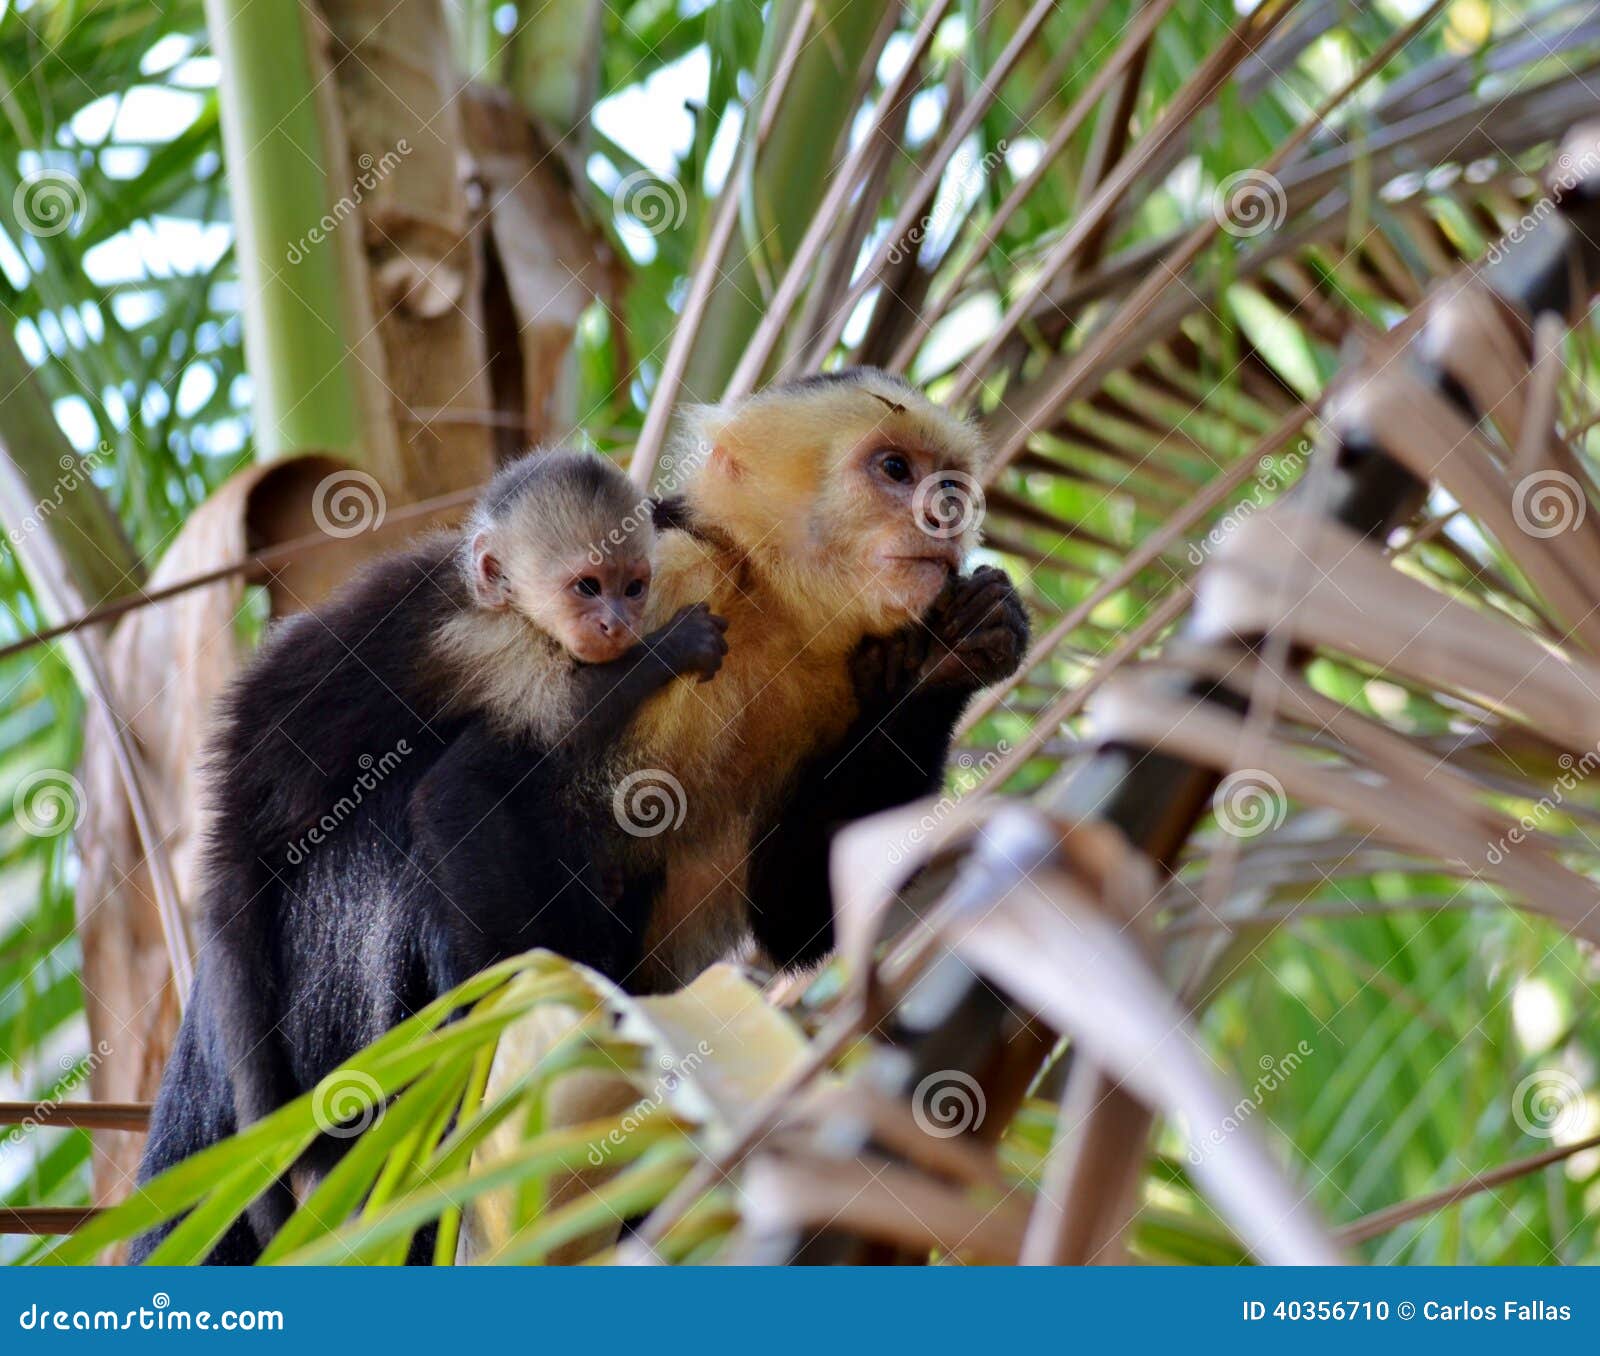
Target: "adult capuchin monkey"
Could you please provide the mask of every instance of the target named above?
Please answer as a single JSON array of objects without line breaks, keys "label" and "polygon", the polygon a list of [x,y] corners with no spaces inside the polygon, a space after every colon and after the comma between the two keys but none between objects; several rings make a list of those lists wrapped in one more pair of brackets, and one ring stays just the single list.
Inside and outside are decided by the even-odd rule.
[{"label": "adult capuchin monkey", "polygon": [[[140,1178],[145,1179],[283,1105],[389,1028],[491,963],[539,945],[618,973],[636,964],[644,926],[629,914],[608,836],[618,836],[607,795],[583,781],[646,700],[680,676],[711,679],[726,650],[722,620],[693,603],[644,636],[655,538],[648,507],[616,467],[599,457],[551,451],[514,462],[492,481],[463,533],[441,534],[373,564],[320,608],[277,627],[226,695],[212,759],[209,849],[201,910],[205,939],[199,976],[156,1102]],[[294,1206],[289,1184],[279,1182],[219,1244],[211,1261],[251,1261]],[[314,1178],[342,1146],[328,1139],[302,1165]],[[131,1258],[142,1260],[161,1233],[137,1241]]]},{"label": "adult capuchin monkey", "polygon": [[628,986],[641,992],[678,987],[751,933],[773,963],[787,969],[825,957],[833,943],[827,848],[835,830],[851,820],[932,793],[940,786],[954,726],[973,693],[1014,673],[1029,642],[1026,613],[1006,574],[991,567],[960,573],[977,540],[976,485],[986,455],[979,434],[903,381],[874,369],[849,369],[769,389],[736,404],[696,411],[674,451],[674,468],[691,467],[683,495],[662,505],[656,577],[652,608],[659,616],[695,600],[727,619],[730,655],[714,685],[671,690],[645,710],[613,749],[614,781],[654,774],[681,787],[681,823],[627,845],[630,877],[651,893],[644,958]]}]

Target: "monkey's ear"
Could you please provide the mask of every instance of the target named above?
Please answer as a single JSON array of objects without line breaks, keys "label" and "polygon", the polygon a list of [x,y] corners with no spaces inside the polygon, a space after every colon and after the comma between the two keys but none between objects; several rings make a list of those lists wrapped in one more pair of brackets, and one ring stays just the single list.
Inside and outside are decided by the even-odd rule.
[{"label": "monkey's ear", "polygon": [[719,443],[713,446],[709,460],[711,466],[731,480],[737,481],[743,478],[745,467],[724,444]]},{"label": "monkey's ear", "polygon": [[508,582],[499,559],[492,551],[486,533],[480,532],[473,537],[470,547],[472,563],[470,575],[474,599],[479,606],[491,609],[503,608],[510,603]]}]

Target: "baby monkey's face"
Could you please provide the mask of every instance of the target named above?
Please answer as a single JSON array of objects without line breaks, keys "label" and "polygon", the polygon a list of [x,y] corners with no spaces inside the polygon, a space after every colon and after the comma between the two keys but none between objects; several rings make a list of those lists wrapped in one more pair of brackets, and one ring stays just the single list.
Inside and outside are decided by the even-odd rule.
[{"label": "baby monkey's face", "polygon": [[604,663],[618,658],[643,636],[642,626],[649,591],[651,567],[648,556],[609,555],[596,564],[591,555],[583,555],[556,569],[548,580],[552,600],[543,620],[547,630],[581,663]]},{"label": "baby monkey's face", "polygon": [[509,534],[479,533],[472,543],[474,591],[478,604],[492,609],[513,608],[555,640],[582,663],[606,663],[619,657],[640,638],[650,585],[651,555],[645,545],[633,540],[606,553],[580,544],[560,551],[528,538],[509,538]]}]

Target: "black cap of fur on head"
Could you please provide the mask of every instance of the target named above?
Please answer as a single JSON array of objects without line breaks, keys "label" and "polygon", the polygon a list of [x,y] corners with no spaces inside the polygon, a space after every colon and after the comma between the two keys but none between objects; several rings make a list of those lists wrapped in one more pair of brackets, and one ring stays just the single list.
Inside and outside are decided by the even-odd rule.
[{"label": "black cap of fur on head", "polygon": [[885,395],[880,391],[871,389],[874,385],[905,393],[917,399],[922,398],[920,392],[905,377],[870,366],[859,366],[810,374],[767,388],[770,393],[796,394],[839,387],[859,388],[897,414],[906,414],[907,404]]}]

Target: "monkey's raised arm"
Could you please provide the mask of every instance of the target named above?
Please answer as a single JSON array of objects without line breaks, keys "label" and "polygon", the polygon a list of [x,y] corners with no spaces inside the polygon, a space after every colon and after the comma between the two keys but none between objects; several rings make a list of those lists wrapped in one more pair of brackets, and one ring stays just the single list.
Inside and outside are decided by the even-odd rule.
[{"label": "monkey's raised arm", "polygon": [[579,666],[571,673],[577,717],[570,732],[551,748],[499,735],[484,718],[473,722],[430,769],[410,798],[408,813],[417,862],[431,885],[426,945],[431,982],[436,993],[447,991],[488,965],[539,945],[622,979],[637,965],[646,923],[622,903],[622,878],[602,846],[610,807],[572,790],[579,774],[592,767],[650,697],[677,676],[696,675],[703,681],[715,675],[727,650],[724,621],[699,604],[681,609],[669,622],[612,662]]},{"label": "monkey's raised arm", "polygon": [[706,682],[717,674],[728,648],[724,635],[728,622],[710,612],[703,602],[682,608],[668,621],[613,662],[577,666],[571,679],[577,717],[562,743],[569,757],[589,764],[597,752],[613,742],[634,717],[642,703],[675,678],[691,674]]},{"label": "monkey's raised arm", "polygon": [[862,641],[851,661],[860,713],[842,738],[803,764],[756,840],[749,873],[750,925],[758,942],[777,965],[788,968],[821,960],[833,947],[833,922],[827,858],[833,834],[853,820],[936,792],[941,785],[954,727],[973,693],[1014,673],[1027,649],[1029,630],[1026,613],[1007,575],[985,566],[970,576],[953,578],[922,620],[890,636]]}]

